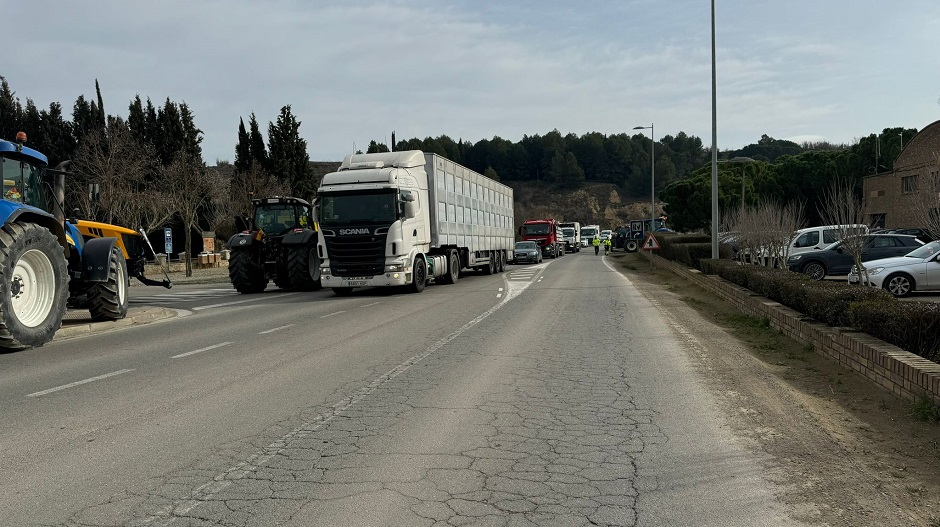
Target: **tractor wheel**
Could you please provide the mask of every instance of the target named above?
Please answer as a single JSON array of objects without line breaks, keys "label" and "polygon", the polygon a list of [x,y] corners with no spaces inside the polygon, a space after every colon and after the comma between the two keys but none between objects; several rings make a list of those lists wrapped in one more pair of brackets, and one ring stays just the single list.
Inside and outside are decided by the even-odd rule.
[{"label": "tractor wheel", "polygon": [[267,285],[268,281],[262,268],[255,264],[252,251],[243,249],[233,249],[230,255],[229,266],[229,272],[230,280],[236,290],[243,294],[248,294],[262,292]]},{"label": "tractor wheel", "polygon": [[110,254],[108,280],[104,282],[94,283],[87,290],[87,301],[88,307],[93,321],[112,320],[119,320],[125,318],[128,310],[128,276],[126,262],[121,249],[115,245]]},{"label": "tractor wheel", "polygon": [[315,246],[303,246],[293,247],[288,251],[287,272],[292,287],[301,291],[312,291],[321,289],[320,272],[320,262]]},{"label": "tractor wheel", "polygon": [[428,280],[427,271],[427,264],[422,258],[416,258],[413,267],[412,275],[413,277],[413,281],[410,287],[410,292],[419,293],[424,290]]},{"label": "tractor wheel", "polygon": [[68,292],[68,271],[63,249],[55,235],[38,224],[14,222],[0,228],[0,347],[17,349],[29,346],[40,346],[50,341],[61,324],[66,309]]},{"label": "tractor wheel", "polygon": [[460,262],[459,257],[456,251],[451,249],[447,251],[447,272],[441,278],[441,282],[445,284],[454,284],[458,280],[460,272]]}]

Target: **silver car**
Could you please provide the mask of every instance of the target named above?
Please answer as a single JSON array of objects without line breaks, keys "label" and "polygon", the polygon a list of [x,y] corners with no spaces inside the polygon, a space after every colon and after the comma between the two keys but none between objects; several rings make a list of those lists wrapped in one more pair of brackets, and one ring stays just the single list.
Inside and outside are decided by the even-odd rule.
[{"label": "silver car", "polygon": [[[864,263],[864,267],[867,271],[869,282],[872,287],[883,288],[896,297],[903,297],[914,291],[931,291],[940,290],[940,241],[935,241],[926,244],[912,251],[904,256],[872,260]],[[848,276],[848,282],[856,284],[860,282],[860,278],[857,267],[853,266]]]},{"label": "silver car", "polygon": [[513,254],[513,262],[517,264],[520,263],[540,263],[543,259],[539,245],[533,241],[522,241],[516,243]]}]

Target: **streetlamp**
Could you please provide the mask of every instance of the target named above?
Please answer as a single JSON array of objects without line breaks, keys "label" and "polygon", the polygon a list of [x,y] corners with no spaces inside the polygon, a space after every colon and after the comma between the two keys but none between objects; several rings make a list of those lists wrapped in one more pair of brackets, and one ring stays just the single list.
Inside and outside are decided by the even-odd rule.
[{"label": "streetlamp", "polygon": [[649,127],[641,126],[637,126],[633,128],[634,130],[651,129],[651,220],[650,231],[651,233],[655,231],[655,155],[654,122]]},{"label": "streetlamp", "polygon": [[711,0],[711,24],[712,78],[712,252],[712,259],[719,259],[718,231],[718,169],[717,128],[716,79],[715,22],[715,0]]}]

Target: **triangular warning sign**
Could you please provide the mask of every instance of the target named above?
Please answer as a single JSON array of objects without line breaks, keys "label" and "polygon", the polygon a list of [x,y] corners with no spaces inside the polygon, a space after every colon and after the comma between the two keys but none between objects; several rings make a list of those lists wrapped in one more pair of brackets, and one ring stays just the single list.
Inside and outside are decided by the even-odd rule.
[{"label": "triangular warning sign", "polygon": [[658,242],[651,232],[647,236],[643,243],[641,248],[644,250],[658,250],[661,248]]}]

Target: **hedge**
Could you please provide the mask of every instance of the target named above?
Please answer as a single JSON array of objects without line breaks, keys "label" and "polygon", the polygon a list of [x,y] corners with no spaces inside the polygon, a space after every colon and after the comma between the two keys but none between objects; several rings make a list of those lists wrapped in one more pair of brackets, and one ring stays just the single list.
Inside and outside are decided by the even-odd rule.
[{"label": "hedge", "polygon": [[701,243],[693,242],[685,244],[672,244],[670,253],[679,258],[672,258],[689,266],[699,268],[703,273],[715,275],[789,307],[829,326],[858,328],[875,337],[934,362],[940,362],[940,303],[902,302],[883,290],[849,284],[845,282],[813,281],[804,275],[783,270],[743,264],[729,260],[715,260],[699,257],[697,266],[690,265],[691,254],[698,254]]}]

